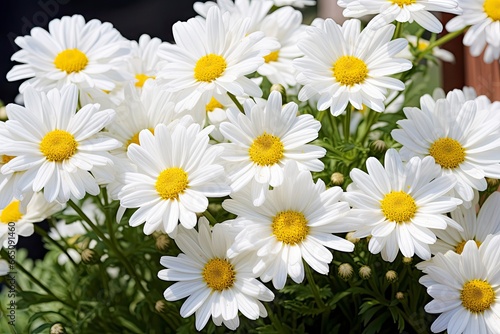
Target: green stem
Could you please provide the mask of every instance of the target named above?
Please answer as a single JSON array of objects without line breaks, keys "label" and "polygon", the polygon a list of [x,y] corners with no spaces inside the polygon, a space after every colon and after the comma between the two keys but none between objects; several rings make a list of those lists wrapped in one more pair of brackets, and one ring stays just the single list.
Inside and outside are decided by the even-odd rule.
[{"label": "green stem", "polygon": [[457,31],[449,33],[433,42],[430,43],[425,50],[422,51],[419,56],[415,61],[414,64],[418,64],[425,56],[427,54],[432,51],[434,47],[438,47],[448,42],[461,35],[466,29],[467,31],[468,26]]},{"label": "green stem", "polygon": [[354,109],[355,108],[351,105],[350,104],[346,110],[346,112],[344,120],[344,126],[343,130],[344,134],[344,140],[346,143],[350,141],[350,130],[351,114]]},{"label": "green stem", "polygon": [[215,217],[208,211],[208,209],[204,211],[203,214],[208,220],[212,226],[218,223],[217,222],[217,221]]},{"label": "green stem", "polygon": [[237,107],[240,111],[240,112],[244,113],[244,109],[240,102],[237,99],[232,93],[228,92],[227,93],[229,97],[230,97],[233,102]]},{"label": "green stem", "polygon": [[103,207],[104,207],[106,219],[105,221],[110,237],[112,243],[117,245],[118,243],[115,237],[113,225],[114,220],[114,215],[112,211],[110,206],[110,202],[108,198],[107,189],[103,187],[102,192],[104,204]]},{"label": "green stem", "polygon": [[307,279],[312,292],[315,298],[316,302],[321,310],[325,310],[327,308],[326,307],[323,301],[322,301],[318,287],[314,279],[312,270],[307,263],[304,266]]},{"label": "green stem", "polygon": [[34,223],[35,232],[44,238],[45,238],[50,242],[53,244],[66,255],[71,263],[76,267],[78,266],[77,264],[72,258],[64,247],[50,237],[45,230],[35,224]]},{"label": "green stem", "polygon": [[396,39],[401,37],[403,31],[404,23],[402,22],[397,21],[396,24],[396,28],[394,34],[393,39]]},{"label": "green stem", "polygon": [[273,326],[278,332],[279,333],[287,333],[287,331],[283,328],[281,320],[277,318],[272,310],[269,306],[268,304],[264,304],[268,314],[269,318],[271,321]]},{"label": "green stem", "polygon": [[339,132],[339,130],[337,122],[337,118],[330,113],[328,115],[331,128],[332,128],[331,133],[333,136],[334,143],[338,145],[339,144],[341,140]]}]

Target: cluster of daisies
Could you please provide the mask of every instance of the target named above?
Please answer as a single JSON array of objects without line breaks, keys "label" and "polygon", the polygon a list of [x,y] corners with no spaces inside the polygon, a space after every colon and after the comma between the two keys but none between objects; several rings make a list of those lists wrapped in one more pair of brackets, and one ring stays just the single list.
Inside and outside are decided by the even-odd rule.
[{"label": "cluster of daisies", "polygon": [[[268,315],[263,302],[273,301],[274,293],[263,283],[272,282],[274,289],[282,289],[289,279],[301,284],[308,268],[327,275],[333,258],[332,251],[353,252],[354,244],[343,237],[349,231],[357,238],[369,237],[368,250],[391,262],[399,255],[422,258],[419,268],[426,274],[421,280],[434,300],[425,307],[429,313],[442,313],[430,329],[455,333],[496,331],[500,317],[500,194],[492,194],[477,211],[479,192],[487,189],[487,178],[500,179],[500,105],[467,89],[453,91],[444,96],[422,96],[419,107],[404,107],[404,117],[390,135],[403,147],[386,151],[384,165],[374,157],[368,158],[365,171],[352,169],[347,190],[314,179],[313,173],[323,171],[326,151],[316,140],[322,124],[292,101],[283,105],[284,96],[276,90],[263,98],[262,80],[281,86],[321,111],[329,109],[333,117],[343,114],[348,107],[385,112],[389,93],[405,91],[405,82],[393,77],[412,69],[410,48],[430,51],[447,62],[454,56],[418,37],[393,38],[399,24],[414,21],[430,32],[440,32],[443,26],[429,10],[458,14],[446,27],[453,32],[469,27],[464,40],[475,56],[484,50],[486,62],[500,58],[500,8],[498,0],[339,0],[346,16],[356,17],[377,14],[363,30],[361,20],[351,19],[340,25],[331,19],[316,19],[309,27],[302,24],[302,13],[292,7],[315,5],[315,0],[222,0],[194,4],[199,16],[173,25],[174,44],[144,35],[137,42],[127,40],[110,24],[76,15],[51,21],[47,30],[35,27],[29,35],[15,39],[21,49],[11,59],[18,62],[6,76],[9,81],[28,79],[20,85],[22,105],[7,105],[8,121],[0,123],[0,241],[5,248],[10,240],[8,230],[14,222],[16,237],[32,235],[36,223],[89,195],[98,196],[104,188],[111,199],[119,202],[118,221],[131,208],[130,226],[141,226],[146,235],[162,231],[174,239],[182,254],[162,257],[159,279],[176,282],[165,289],[164,298],[171,301],[187,298],[179,312],[183,318],[195,314],[198,331],[210,320],[234,330],[239,324],[239,313],[252,320]],[[223,198],[222,208],[236,218],[222,222],[207,221],[209,198]]]}]

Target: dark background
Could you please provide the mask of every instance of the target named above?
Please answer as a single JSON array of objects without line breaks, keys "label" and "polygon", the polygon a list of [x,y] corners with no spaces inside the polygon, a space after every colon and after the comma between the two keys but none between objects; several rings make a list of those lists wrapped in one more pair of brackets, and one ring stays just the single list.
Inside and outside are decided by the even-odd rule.
[{"label": "dark background", "polygon": [[[2,20],[0,20],[0,98],[5,104],[13,102],[18,92],[18,88],[22,81],[12,82],[7,82],[6,75],[15,63],[9,60],[13,53],[19,49],[14,42],[15,37],[28,35],[33,27],[38,26],[46,29],[50,20],[67,15],[79,14],[83,15],[86,21],[96,18],[104,22],[110,22],[125,38],[137,40],[141,34],[146,33],[153,37],[157,37],[165,41],[173,42],[171,26],[178,21],[184,21],[196,15],[192,7],[196,0],[51,0],[2,0]],[[197,0],[202,2],[207,0]]]}]

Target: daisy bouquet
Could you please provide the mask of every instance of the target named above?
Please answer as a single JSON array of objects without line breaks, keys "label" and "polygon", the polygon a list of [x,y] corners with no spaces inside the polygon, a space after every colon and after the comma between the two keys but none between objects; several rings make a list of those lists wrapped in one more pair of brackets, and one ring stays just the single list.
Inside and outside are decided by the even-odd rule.
[{"label": "daisy bouquet", "polygon": [[[499,61],[500,3],[496,0],[338,0],[348,20],[316,19],[305,25],[300,9],[316,4],[307,0],[220,0],[195,3],[196,17],[173,24],[173,44],[144,34],[136,42],[125,39],[111,24],[74,15],[51,21],[47,29],[37,28],[15,41],[20,48],[11,58],[18,63],[7,75],[9,81],[21,80],[19,104],[6,105],[6,120],[0,123],[0,274],[5,275],[0,324],[3,333],[137,333],[194,332],[221,333],[232,330],[244,333],[428,333],[499,333],[500,323],[500,193],[500,105],[468,87],[443,93],[433,76],[442,61],[453,62],[454,55],[439,47],[466,32],[463,42],[475,57],[484,52],[485,62]],[[32,262],[16,244],[35,233],[41,235],[47,252],[42,260]],[[456,14],[442,34],[443,23],[430,11]]]}]

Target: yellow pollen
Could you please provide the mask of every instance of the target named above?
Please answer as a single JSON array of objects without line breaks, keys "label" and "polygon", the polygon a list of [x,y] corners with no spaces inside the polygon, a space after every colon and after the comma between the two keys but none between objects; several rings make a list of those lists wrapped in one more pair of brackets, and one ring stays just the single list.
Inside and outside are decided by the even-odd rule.
[{"label": "yellow pollen", "polygon": [[393,191],[385,195],[384,199],[380,200],[382,212],[389,221],[393,221],[399,224],[403,223],[408,222],[413,218],[417,210],[417,207],[415,201],[411,196],[406,193],[402,191]]},{"label": "yellow pollen", "polygon": [[217,108],[223,108],[223,105],[217,100],[216,100],[213,96],[207,105],[206,103],[206,110],[207,112],[211,112],[215,110]]},{"label": "yellow pollen", "polygon": [[332,69],[334,78],[340,83],[345,86],[351,86],[363,83],[368,76],[368,69],[366,63],[362,60],[356,57],[352,56],[342,56],[334,63]]},{"label": "yellow pollen", "polygon": [[500,21],[500,0],[485,0],[483,4],[483,8],[486,15],[494,21]]},{"label": "yellow pollen", "polygon": [[[140,131],[136,133],[127,141],[127,148],[133,143],[139,145],[140,145],[139,135],[141,131]],[[148,129],[154,136],[154,128],[148,128]]]},{"label": "yellow pollen", "polygon": [[276,137],[265,132],[255,139],[249,149],[249,155],[251,160],[257,164],[263,166],[267,166],[272,165],[279,162],[283,157],[284,150],[284,146],[280,139],[281,138]]},{"label": "yellow pollen", "polygon": [[84,53],[79,50],[75,48],[76,49],[67,49],[59,53],[56,57],[54,61],[55,67],[59,69],[68,73],[78,72],[82,70],[87,66],[88,62],[88,58]]},{"label": "yellow pollen", "polygon": [[183,169],[176,167],[172,167],[164,170],[160,173],[155,184],[156,189],[158,193],[162,199],[167,200],[178,199],[179,194],[182,194],[188,186],[188,175]]},{"label": "yellow pollen", "polygon": [[481,280],[477,279],[473,279],[464,284],[460,297],[462,301],[462,305],[468,310],[473,313],[481,313],[490,308],[491,304],[495,301],[496,297],[495,293],[491,285],[486,281]]},{"label": "yellow pollen", "polygon": [[[455,252],[459,254],[462,254],[463,250],[465,246],[465,244],[470,240],[465,240],[461,242],[455,247]],[[478,248],[480,247],[481,243],[480,241],[474,240],[475,241]]]},{"label": "yellow pollen", "polygon": [[6,155],[2,155],[2,163],[5,164],[9,162],[10,161],[16,157],[14,156]]},{"label": "yellow pollen", "polygon": [[76,153],[78,144],[75,139],[73,135],[63,130],[53,130],[45,135],[40,144],[40,149],[41,153],[45,156],[47,160],[52,161],[60,162],[71,157]]},{"label": "yellow pollen", "polygon": [[436,160],[434,161],[443,167],[451,169],[456,168],[463,162],[465,161],[465,150],[458,141],[451,138],[445,137],[437,140],[431,145],[429,149],[429,154]]},{"label": "yellow pollen", "polygon": [[307,225],[307,221],[304,215],[300,212],[289,210],[278,213],[273,219],[272,225],[271,225],[273,233],[277,240],[287,244],[294,245],[304,240],[309,233],[309,228]]},{"label": "yellow pollen", "polygon": [[429,42],[420,40],[419,40],[418,45],[417,47],[419,51],[423,51],[428,48]]},{"label": "yellow pollen", "polygon": [[402,8],[403,6],[408,5],[414,4],[417,1],[415,0],[390,0],[392,3],[397,5]]},{"label": "yellow pollen", "polygon": [[135,75],[135,79],[138,80],[135,82],[135,86],[141,88],[142,88],[147,79],[156,79],[156,77],[154,76],[149,76],[145,74],[141,73]]},{"label": "yellow pollen", "polygon": [[218,291],[222,291],[232,287],[234,283],[236,273],[231,263],[224,259],[214,258],[206,263],[203,269],[202,274],[203,278],[207,285],[209,287],[213,290]]},{"label": "yellow pollen", "polygon": [[265,56],[264,57],[265,63],[274,62],[276,62],[278,59],[279,54],[279,50],[275,51],[274,51]]},{"label": "yellow pollen", "polygon": [[227,66],[225,59],[221,55],[209,54],[200,58],[197,62],[194,69],[194,76],[196,80],[206,82],[211,82],[216,79],[220,77],[224,72]]},{"label": "yellow pollen", "polygon": [[20,203],[18,200],[14,200],[8,205],[3,209],[0,215],[0,222],[6,224],[13,222],[15,223],[21,219],[23,215],[20,211]]}]

